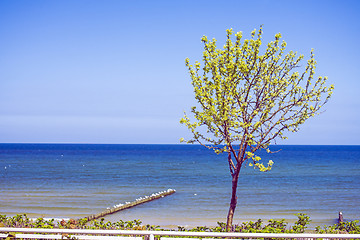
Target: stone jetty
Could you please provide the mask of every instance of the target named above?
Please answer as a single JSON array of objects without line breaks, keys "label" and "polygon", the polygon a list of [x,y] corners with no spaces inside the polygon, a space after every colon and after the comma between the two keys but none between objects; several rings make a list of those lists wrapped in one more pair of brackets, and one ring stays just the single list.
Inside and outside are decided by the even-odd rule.
[{"label": "stone jetty", "polygon": [[136,201],[131,202],[127,202],[118,204],[108,208],[102,212],[98,214],[91,215],[87,217],[85,217],[89,220],[97,219],[105,216],[111,214],[116,213],[116,212],[131,208],[144,203],[148,202],[168,196],[175,193],[177,191],[173,189],[167,189],[169,190],[158,192],[159,193],[154,193],[148,196],[140,197],[135,200]]}]

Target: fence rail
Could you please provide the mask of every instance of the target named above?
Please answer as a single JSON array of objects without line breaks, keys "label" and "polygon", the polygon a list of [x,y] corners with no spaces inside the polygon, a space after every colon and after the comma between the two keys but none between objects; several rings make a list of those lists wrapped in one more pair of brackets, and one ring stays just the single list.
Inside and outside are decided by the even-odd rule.
[{"label": "fence rail", "polygon": [[191,237],[192,240],[205,238],[228,238],[233,240],[234,238],[243,239],[277,238],[286,239],[355,239],[360,239],[360,234],[316,234],[304,233],[300,234],[278,233],[250,233],[228,232],[191,232],[169,231],[153,231],[131,230],[101,230],[79,229],[52,229],[30,228],[12,228],[0,227],[0,239],[9,237],[15,239],[68,239],[93,240],[97,239],[102,240],[154,240],[156,235],[161,240],[174,240],[174,237]]}]

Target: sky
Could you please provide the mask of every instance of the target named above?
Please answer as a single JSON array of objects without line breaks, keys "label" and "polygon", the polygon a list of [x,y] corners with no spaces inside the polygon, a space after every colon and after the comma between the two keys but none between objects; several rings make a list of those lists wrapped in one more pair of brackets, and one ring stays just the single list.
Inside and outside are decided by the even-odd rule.
[{"label": "sky", "polygon": [[310,51],[314,47],[317,63],[316,76],[328,76],[328,84],[335,84],[335,90],[323,113],[302,125],[299,132],[288,134],[289,139],[277,144],[350,145],[360,145],[360,83],[359,79],[360,55],[359,47],[360,31],[360,1],[355,0],[281,1],[263,0],[247,1],[237,0],[231,1],[191,0],[171,1],[72,0],[54,1],[1,0],[0,5],[0,143],[99,143],[122,144],[177,144],[181,137],[190,138],[190,133],[179,121],[185,111],[189,112],[195,101],[190,78],[185,65],[185,58],[189,57],[191,62],[201,61],[203,48],[200,40],[203,35],[217,39],[220,44],[225,41],[226,29],[233,28],[234,32],[242,31],[245,38],[249,38],[252,30],[263,24],[263,42],[270,42],[279,31],[287,44],[287,50],[292,50],[309,57]]}]

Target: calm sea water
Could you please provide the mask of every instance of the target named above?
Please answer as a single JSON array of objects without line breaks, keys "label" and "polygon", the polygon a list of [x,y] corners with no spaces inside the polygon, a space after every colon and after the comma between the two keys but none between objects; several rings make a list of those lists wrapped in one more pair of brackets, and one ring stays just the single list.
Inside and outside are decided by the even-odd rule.
[{"label": "calm sea water", "polygon": [[[104,145],[82,144],[0,144],[0,213],[10,216],[20,213],[26,213],[32,217],[78,218],[97,213],[116,204],[134,200],[139,197],[171,188],[177,190],[176,194],[111,215],[106,219],[111,221],[140,219],[146,224],[194,226],[199,225],[215,226],[217,221],[225,221],[230,198],[231,180],[225,156],[218,156],[201,146],[191,145]],[[241,174],[238,193],[238,206],[236,210],[234,223],[238,223],[242,221],[273,218],[278,219],[284,218],[291,222],[297,218],[293,214],[300,212],[307,213],[313,221],[312,225],[331,224],[337,219],[338,212],[342,211],[346,220],[360,219],[360,146],[272,146],[272,150],[282,150],[273,154],[261,153],[264,160],[272,159],[275,163],[272,171],[263,174],[250,167],[243,169]]]}]

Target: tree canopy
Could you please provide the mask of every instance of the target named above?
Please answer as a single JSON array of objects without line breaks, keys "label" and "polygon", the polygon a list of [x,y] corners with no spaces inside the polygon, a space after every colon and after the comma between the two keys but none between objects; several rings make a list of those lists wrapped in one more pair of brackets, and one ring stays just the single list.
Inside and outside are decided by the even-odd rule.
[{"label": "tree canopy", "polygon": [[[279,139],[286,139],[286,132],[297,132],[301,124],[311,117],[321,112],[321,108],[331,96],[334,86],[325,86],[328,77],[314,77],[316,65],[313,49],[310,53],[310,57],[305,66],[300,65],[304,57],[292,51],[285,53],[286,41],[281,41],[281,33],[276,34],[275,39],[267,44],[265,49],[261,51],[262,39],[262,27],[251,32],[251,38],[243,40],[242,32],[234,33],[232,29],[227,30],[227,37],[225,45],[222,49],[217,48],[216,39],[209,40],[205,35],[201,40],[204,45],[202,64],[196,60],[194,65],[190,64],[190,60],[186,58],[186,65],[189,71],[197,103],[191,110],[193,121],[186,113],[180,122],[188,127],[192,134],[192,138],[188,140],[180,139],[188,143],[198,143],[219,153],[227,152],[230,171],[233,178],[233,193],[231,205],[234,211],[236,204],[236,189],[240,170],[244,162],[262,171],[270,170],[274,162],[270,160],[265,167],[255,152],[260,149],[265,149],[270,152],[269,145]],[[297,70],[303,69],[299,74]],[[236,39],[232,40],[234,34]]]}]

